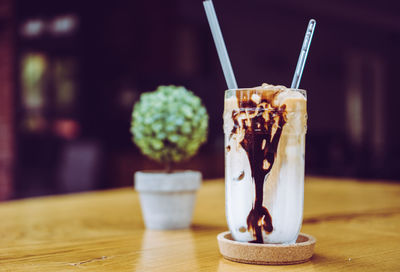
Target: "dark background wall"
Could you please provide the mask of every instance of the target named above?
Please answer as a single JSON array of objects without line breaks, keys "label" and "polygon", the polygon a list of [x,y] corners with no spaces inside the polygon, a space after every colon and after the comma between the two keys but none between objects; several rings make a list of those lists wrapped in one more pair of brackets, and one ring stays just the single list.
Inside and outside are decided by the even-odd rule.
[{"label": "dark background wall", "polygon": [[[16,144],[14,151],[16,176],[13,180],[14,197],[131,185],[133,171],[144,169],[155,169],[159,166],[142,157],[138,149],[132,145],[129,129],[132,106],[142,92],[154,90],[160,84],[184,85],[202,98],[210,116],[209,141],[201,149],[199,155],[180,167],[200,169],[206,178],[223,177],[223,141],[222,122],[223,94],[226,86],[201,1],[122,1],[101,1],[94,4],[88,1],[10,1],[15,7],[1,22],[14,21],[14,38],[9,39],[16,44],[13,52],[15,66],[13,115],[15,120],[10,119]],[[290,85],[307,24],[311,17],[317,20],[317,26],[301,85],[308,93],[308,107],[309,117],[306,152],[306,174],[399,180],[400,131],[396,121],[399,95],[397,83],[400,59],[400,7],[397,1],[287,1],[240,1],[214,0],[215,6],[239,87],[251,87],[264,83]],[[54,67],[58,60],[65,60],[60,66],[74,63],[69,79],[73,81],[74,99],[69,109],[61,110],[56,103],[46,102],[40,111],[43,128],[34,131],[22,128],[32,111],[23,104],[22,59],[29,53],[39,53]],[[57,16],[72,15],[78,24],[75,30],[66,35],[53,35],[47,31],[35,37],[27,37],[21,30],[26,22],[37,18],[48,24]],[[45,84],[47,101],[53,101],[59,87],[55,76],[49,76]],[[58,127],[67,127],[66,133],[59,133]],[[6,33],[2,26],[0,37]]]},{"label": "dark background wall", "polygon": [[13,126],[14,124],[14,111],[13,106],[14,102],[13,95],[15,87],[14,84],[14,33],[13,6],[11,1],[0,1],[0,200],[9,198],[12,194],[13,180],[14,148]]}]

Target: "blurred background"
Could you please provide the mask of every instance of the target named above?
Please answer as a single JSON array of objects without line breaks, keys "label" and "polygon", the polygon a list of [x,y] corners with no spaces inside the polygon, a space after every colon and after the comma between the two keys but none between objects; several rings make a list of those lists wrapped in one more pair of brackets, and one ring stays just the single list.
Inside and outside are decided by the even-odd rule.
[{"label": "blurred background", "polygon": [[[202,98],[210,116],[208,143],[201,148],[199,155],[179,167],[201,170],[205,178],[222,178],[224,173],[222,120],[223,96],[226,85],[201,1],[169,0],[134,1],[130,0],[96,1],[58,0],[0,0],[0,200],[126,186],[132,186],[132,172],[145,169],[156,169],[162,167],[144,158],[131,141],[129,130],[132,106],[143,91],[151,91],[161,84],[183,85]],[[397,109],[400,105],[399,73],[400,53],[400,5],[398,1],[343,1],[291,0],[271,1],[264,0],[244,1],[214,0],[215,6],[239,86],[250,87],[264,83],[290,85],[309,18],[317,19],[316,30],[300,88],[308,90],[308,106],[309,118],[306,151],[306,174],[311,175],[339,176],[372,179],[400,180],[400,133]]]}]

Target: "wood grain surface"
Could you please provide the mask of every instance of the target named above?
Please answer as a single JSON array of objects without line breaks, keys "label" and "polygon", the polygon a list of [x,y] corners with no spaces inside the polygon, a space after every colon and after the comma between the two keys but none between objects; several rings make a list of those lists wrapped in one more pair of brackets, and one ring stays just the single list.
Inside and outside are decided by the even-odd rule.
[{"label": "wood grain surface", "polygon": [[286,266],[264,266],[235,263],[224,259],[219,253],[216,237],[218,233],[227,230],[224,211],[224,184],[222,179],[204,182],[198,194],[193,224],[190,230],[170,231],[145,231],[142,220],[138,195],[132,188],[59,196],[45,197],[0,203],[0,271],[179,271],[353,271],[400,271],[400,184],[392,183],[310,177],[306,179],[304,220],[302,232],[312,234],[317,240],[314,257],[308,263]]}]

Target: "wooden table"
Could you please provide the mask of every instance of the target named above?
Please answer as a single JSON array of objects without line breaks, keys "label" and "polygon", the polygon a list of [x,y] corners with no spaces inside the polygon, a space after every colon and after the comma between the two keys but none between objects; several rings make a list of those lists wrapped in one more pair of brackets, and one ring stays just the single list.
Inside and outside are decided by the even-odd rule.
[{"label": "wooden table", "polygon": [[218,250],[216,235],[227,229],[224,212],[224,185],[222,180],[207,181],[203,185],[198,195],[193,225],[190,230],[172,231],[148,231],[144,229],[137,193],[130,188],[70,195],[38,198],[0,203],[0,271],[290,271],[400,271],[400,184],[379,182],[363,182],[355,180],[340,180],[314,177],[306,179],[305,196],[305,211],[302,231],[318,238],[314,257],[308,263],[286,266],[262,266],[241,264],[228,261],[222,258]]}]

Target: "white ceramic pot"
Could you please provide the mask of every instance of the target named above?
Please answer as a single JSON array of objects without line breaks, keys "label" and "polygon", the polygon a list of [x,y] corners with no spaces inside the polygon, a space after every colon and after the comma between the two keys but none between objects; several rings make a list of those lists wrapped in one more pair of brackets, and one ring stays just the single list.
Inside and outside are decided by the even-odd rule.
[{"label": "white ceramic pot", "polygon": [[200,172],[196,171],[182,171],[170,173],[160,172],[142,172],[140,171],[135,173],[134,177],[135,181],[135,188],[139,193],[142,212],[146,228],[155,230],[176,229],[189,228],[191,221],[195,202],[196,192],[200,186],[202,177]]}]

